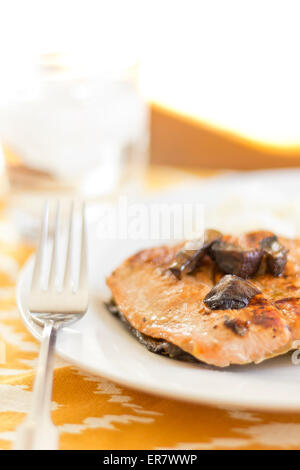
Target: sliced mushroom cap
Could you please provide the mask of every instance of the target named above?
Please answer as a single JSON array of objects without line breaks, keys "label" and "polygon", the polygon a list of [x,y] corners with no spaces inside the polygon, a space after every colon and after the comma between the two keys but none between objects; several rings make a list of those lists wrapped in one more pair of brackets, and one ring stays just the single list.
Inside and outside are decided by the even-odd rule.
[{"label": "sliced mushroom cap", "polygon": [[188,250],[184,248],[178,252],[176,256],[176,259],[168,269],[178,278],[176,279],[181,279],[182,275],[187,273],[191,273],[196,267],[204,255],[204,249],[196,250]]},{"label": "sliced mushroom cap", "polygon": [[253,284],[251,282],[234,275],[225,275],[211,290],[204,299],[204,302],[206,306],[213,310],[241,309],[247,306],[250,299],[256,295],[262,292]]},{"label": "sliced mushroom cap", "polygon": [[211,255],[220,269],[226,273],[235,275],[243,278],[247,278],[254,275],[258,269],[263,256],[263,252],[262,249],[244,249],[234,244],[221,241],[217,241],[210,247]]},{"label": "sliced mushroom cap", "polygon": [[179,280],[183,274],[192,273],[199,265],[201,260],[204,256],[209,250],[212,244],[217,240],[221,238],[222,234],[214,229],[208,229],[204,232],[204,236],[203,240],[200,239],[188,241],[185,245],[184,248],[177,253],[175,262],[168,268]]},{"label": "sliced mushroom cap", "polygon": [[287,251],[279,242],[277,236],[271,236],[263,239],[260,243],[260,245],[264,252],[266,256],[266,263],[269,271],[272,275],[277,277],[281,275],[284,269],[287,262]]}]

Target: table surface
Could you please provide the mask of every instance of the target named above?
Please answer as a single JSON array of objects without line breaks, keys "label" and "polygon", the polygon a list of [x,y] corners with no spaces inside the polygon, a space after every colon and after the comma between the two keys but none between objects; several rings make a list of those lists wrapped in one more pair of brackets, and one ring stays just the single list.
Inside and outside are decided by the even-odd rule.
[{"label": "table surface", "polygon": [[[57,358],[54,376],[53,403],[53,420],[60,430],[60,449],[251,449],[300,449],[300,415],[290,414],[251,412],[243,410],[222,409],[185,403],[135,391],[111,382],[106,379],[92,376],[68,364]],[[16,428],[29,410],[39,345],[25,329],[20,319],[16,306],[14,289],[19,271],[33,249],[13,237],[13,231],[2,204],[0,219],[0,349],[5,344],[6,359],[0,366],[0,449],[11,449]],[[188,173],[168,168],[152,168],[147,177],[148,187],[154,189],[183,181]],[[199,177],[210,177],[210,172],[198,172]]]}]

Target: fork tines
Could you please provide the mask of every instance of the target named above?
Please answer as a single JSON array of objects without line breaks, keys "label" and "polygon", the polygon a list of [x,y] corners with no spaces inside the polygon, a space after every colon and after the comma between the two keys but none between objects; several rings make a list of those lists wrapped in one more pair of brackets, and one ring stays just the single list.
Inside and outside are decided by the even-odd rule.
[{"label": "fork tines", "polygon": [[[50,226],[50,206],[48,202],[45,203],[42,225],[34,264],[29,303],[30,312],[57,313],[81,313],[87,309],[88,299],[88,284],[85,215],[85,205],[81,202],[80,207],[72,201],[66,215],[59,200],[56,205],[53,230]],[[61,255],[63,246],[66,256]],[[68,227],[63,227],[66,220]],[[67,243],[62,244],[65,238]]]}]

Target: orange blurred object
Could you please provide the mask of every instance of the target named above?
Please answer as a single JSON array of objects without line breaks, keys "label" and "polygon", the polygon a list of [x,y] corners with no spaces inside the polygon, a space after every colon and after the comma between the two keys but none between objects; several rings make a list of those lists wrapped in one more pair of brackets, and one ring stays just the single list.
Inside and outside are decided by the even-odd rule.
[{"label": "orange blurred object", "polygon": [[194,119],[166,109],[157,105],[152,105],[151,112],[151,143],[150,150],[151,162],[157,164],[216,169],[232,169],[245,170],[269,168],[292,167],[300,166],[300,147],[291,147],[267,144],[263,144],[240,136],[236,134],[210,126]]}]

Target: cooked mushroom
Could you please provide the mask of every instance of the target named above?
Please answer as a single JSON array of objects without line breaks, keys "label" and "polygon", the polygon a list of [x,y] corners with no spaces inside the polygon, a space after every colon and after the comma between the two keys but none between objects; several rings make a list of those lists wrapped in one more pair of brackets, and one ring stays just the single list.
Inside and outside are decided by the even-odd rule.
[{"label": "cooked mushroom", "polygon": [[216,241],[211,247],[211,255],[220,269],[224,272],[229,274],[233,274],[240,277],[245,278],[249,277],[255,274],[258,269],[263,256],[263,251],[260,249],[244,249],[237,245],[231,243],[220,241]]},{"label": "cooked mushroom", "polygon": [[211,290],[204,299],[204,303],[212,310],[241,309],[248,305],[250,299],[261,292],[256,286],[249,281],[246,280],[234,275],[225,275]]},{"label": "cooked mushroom", "polygon": [[204,235],[204,240],[192,240],[187,242],[183,248],[176,255],[176,259],[174,263],[168,268],[179,280],[183,274],[191,273],[198,267],[201,260],[208,251],[213,243],[217,240],[221,238],[222,234],[216,230],[210,229],[206,229]]},{"label": "cooked mushroom", "polygon": [[266,262],[268,270],[272,275],[277,277],[282,274],[287,261],[287,251],[279,242],[276,235],[264,238],[260,243],[261,248],[264,250],[266,258]]}]

